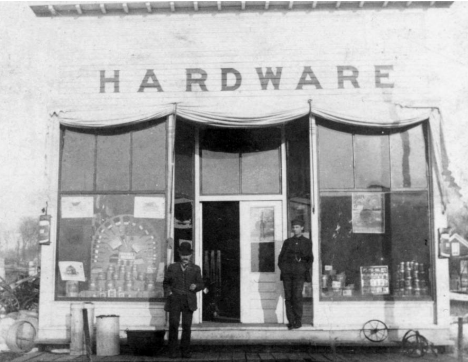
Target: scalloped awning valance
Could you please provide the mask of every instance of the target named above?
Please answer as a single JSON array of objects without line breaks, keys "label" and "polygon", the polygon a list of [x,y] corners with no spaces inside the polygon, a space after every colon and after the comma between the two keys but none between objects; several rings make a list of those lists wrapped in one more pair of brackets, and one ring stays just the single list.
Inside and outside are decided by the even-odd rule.
[{"label": "scalloped awning valance", "polygon": [[448,168],[448,159],[443,134],[442,116],[438,108],[426,107],[410,107],[383,101],[359,101],[345,98],[313,101],[308,99],[294,100],[285,97],[259,100],[251,100],[246,104],[244,99],[228,98],[214,101],[212,100],[179,102],[140,107],[120,107],[61,109],[50,111],[52,120],[58,120],[61,125],[82,128],[92,128],[111,127],[135,124],[153,119],[158,119],[173,115],[204,125],[238,128],[246,128],[263,127],[279,125],[308,115],[321,117],[327,120],[348,125],[397,129],[419,123],[427,120],[429,124],[429,131],[432,161],[437,177],[437,184],[445,206],[446,188],[451,182],[454,187],[453,181],[444,182],[444,175],[449,177],[451,173]]}]

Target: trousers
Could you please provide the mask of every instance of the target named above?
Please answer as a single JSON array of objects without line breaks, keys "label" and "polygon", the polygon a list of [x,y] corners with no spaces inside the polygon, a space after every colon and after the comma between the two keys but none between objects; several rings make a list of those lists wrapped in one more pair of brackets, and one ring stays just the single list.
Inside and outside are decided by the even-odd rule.
[{"label": "trousers", "polygon": [[182,332],[180,348],[183,352],[190,352],[191,328],[193,315],[193,311],[189,307],[187,297],[186,295],[176,295],[174,294],[169,297],[171,298],[169,308],[169,331],[168,346],[170,352],[176,352],[178,348],[178,332],[181,315],[182,317]]},{"label": "trousers", "polygon": [[303,274],[300,275],[292,273],[287,273],[282,275],[285,297],[286,315],[288,320],[291,325],[301,325],[303,312],[303,299],[302,294],[305,281],[305,278]]}]

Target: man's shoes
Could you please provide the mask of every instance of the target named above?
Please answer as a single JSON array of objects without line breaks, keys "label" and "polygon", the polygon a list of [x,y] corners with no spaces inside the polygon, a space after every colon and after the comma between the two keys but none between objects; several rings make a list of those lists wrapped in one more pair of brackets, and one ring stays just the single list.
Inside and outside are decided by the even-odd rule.
[{"label": "man's shoes", "polygon": [[298,322],[294,324],[293,327],[294,329],[298,329],[302,327],[302,326],[301,322]]},{"label": "man's shoes", "polygon": [[186,358],[188,359],[192,357],[192,356],[191,352],[182,352],[182,358]]},{"label": "man's shoes", "polygon": [[287,324],[288,331],[289,330],[291,330],[295,327],[293,325],[289,323],[290,324]]}]

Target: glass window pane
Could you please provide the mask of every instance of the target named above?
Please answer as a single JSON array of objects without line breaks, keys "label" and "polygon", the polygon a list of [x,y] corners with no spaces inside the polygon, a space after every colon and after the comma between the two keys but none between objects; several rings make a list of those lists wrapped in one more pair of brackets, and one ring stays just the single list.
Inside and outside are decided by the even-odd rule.
[{"label": "glass window pane", "polygon": [[251,272],[275,272],[275,242],[268,242],[266,243],[251,243]]},{"label": "glass window pane", "polygon": [[154,125],[150,128],[134,131],[132,135],[132,190],[164,190],[166,182],[166,124],[165,122]]},{"label": "glass window pane", "polygon": [[368,188],[379,187],[390,188],[390,171],[389,140],[388,136],[377,136],[355,135],[354,141],[355,151],[355,178],[356,188]]},{"label": "glass window pane", "polygon": [[[288,220],[300,219],[305,222],[305,236],[310,237],[310,229],[311,231],[310,222],[311,209],[310,202],[310,161],[309,138],[309,120],[307,118],[291,122],[286,125],[287,157],[287,165],[288,203]],[[288,222],[288,227],[290,226],[290,222]]]},{"label": "glass window pane", "polygon": [[251,263],[251,272],[275,272],[275,220],[274,207],[252,207],[250,210],[250,219]]},{"label": "glass window pane", "polygon": [[[85,275],[89,281],[90,271],[91,242],[93,235],[93,231],[91,219],[83,218],[74,218],[62,219],[60,220],[60,225],[58,239],[58,261],[82,262],[85,271]],[[58,296],[66,296],[66,282],[62,281],[60,275],[58,268],[57,267],[56,279],[56,292]],[[83,284],[84,283],[80,283],[79,286]]]},{"label": "glass window pane", "polygon": [[165,230],[165,218],[153,213],[148,204],[158,205],[164,210],[165,197],[161,195],[95,195],[61,196],[61,214],[58,243],[58,262],[82,262],[87,282],[79,282],[77,294],[71,295],[66,282],[61,280],[59,271],[57,275],[56,292],[59,297],[97,298],[148,298],[163,297],[162,282],[156,282],[157,272],[164,266],[165,260],[164,236]]},{"label": "glass window pane", "polygon": [[[202,194],[270,193],[280,193],[281,189],[280,174],[281,176],[280,158],[281,130],[276,128],[258,130],[218,129],[208,129],[203,132],[201,141]],[[242,171],[242,180],[239,178]]]},{"label": "glass window pane", "polygon": [[319,180],[321,189],[347,189],[354,188],[353,153],[352,134],[337,131],[320,126],[318,134],[319,138],[318,144],[319,160]]},{"label": "glass window pane", "polygon": [[67,129],[63,131],[63,145],[61,167],[61,191],[92,191],[94,186],[94,168],[95,146],[95,136],[91,134],[76,132]]},{"label": "glass window pane", "polygon": [[372,234],[354,230],[352,207],[352,194],[342,194],[334,196],[329,194],[321,196],[321,211],[320,215],[322,275],[322,299],[335,300],[431,300],[430,277],[430,269],[429,216],[428,197],[427,192],[386,193],[384,198],[385,208],[385,234]]},{"label": "glass window pane", "polygon": [[[341,289],[352,284],[355,288],[354,293],[361,296],[360,267],[378,265],[384,264],[388,265],[389,259],[385,252],[387,243],[385,234],[353,233],[352,204],[352,199],[351,195],[344,195],[342,196],[321,196],[321,212],[320,216],[321,226],[321,244],[322,262],[324,275],[327,266],[333,269],[336,274],[345,275],[345,284],[340,286]],[[329,279],[330,286],[324,292],[328,297],[333,297],[332,283],[332,278]]]},{"label": "glass window pane", "polygon": [[247,153],[242,153],[242,193],[249,193],[276,194],[280,193],[280,155],[279,148],[270,150]]},{"label": "glass window pane", "polygon": [[124,133],[126,134],[104,135],[98,135],[97,148],[97,190],[115,191],[118,190],[130,190],[130,133]]},{"label": "glass window pane", "polygon": [[219,152],[207,150],[203,150],[201,154],[202,158],[201,162],[202,186],[202,194],[236,194],[240,193],[239,177],[240,167],[240,159],[238,153]]},{"label": "glass window pane", "polygon": [[281,192],[280,176],[281,174],[280,149],[281,141],[281,130],[277,128],[267,128],[269,129],[243,130],[240,135],[242,137],[241,150],[242,193],[248,193],[277,194]]},{"label": "glass window pane", "polygon": [[208,128],[201,132],[201,190],[202,194],[236,194],[240,193],[240,148],[243,141],[241,130],[212,128]]},{"label": "glass window pane", "polygon": [[390,135],[391,153],[391,166],[392,188],[423,188],[427,187],[427,175],[426,152],[425,142],[422,124],[403,132]]},{"label": "glass window pane", "polygon": [[194,169],[195,132],[194,127],[184,122],[178,121],[176,125],[175,152],[175,198],[178,199],[183,198],[193,200],[194,194],[194,177],[193,173]]},{"label": "glass window pane", "polygon": [[429,225],[429,218],[428,195],[424,190],[423,192],[399,193],[395,193],[391,194],[391,225],[393,245],[392,249],[393,255],[393,259],[397,265],[400,262],[414,261],[425,264],[428,267],[430,260]]},{"label": "glass window pane", "polygon": [[[194,175],[193,177],[194,165],[195,137],[195,129],[191,124],[181,121],[176,121],[175,149],[175,194],[174,217],[174,248],[176,251],[182,240],[193,240],[193,211],[194,189]],[[177,261],[179,257],[177,252],[173,259]]]}]

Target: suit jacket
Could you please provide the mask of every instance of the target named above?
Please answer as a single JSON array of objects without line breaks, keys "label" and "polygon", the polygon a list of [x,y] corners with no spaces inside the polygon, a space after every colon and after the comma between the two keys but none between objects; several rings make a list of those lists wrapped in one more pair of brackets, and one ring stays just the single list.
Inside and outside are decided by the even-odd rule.
[{"label": "suit jacket", "polygon": [[314,258],[312,252],[312,244],[311,240],[301,235],[300,237],[292,237],[285,240],[282,247],[278,260],[278,265],[281,271],[281,281],[283,278],[283,273],[304,273],[304,275],[306,282],[311,282],[311,269]]},{"label": "suit jacket", "polygon": [[[200,267],[192,263],[188,264],[185,272],[182,271],[181,264],[182,263],[178,262],[172,264],[168,267],[163,281],[164,293],[167,299],[166,300],[165,310],[169,312],[169,306],[172,298],[177,297],[187,296],[189,307],[193,311],[197,310],[197,302],[196,293],[204,288],[204,284],[202,279]],[[189,288],[191,284],[196,284],[196,289],[191,292]]]}]

